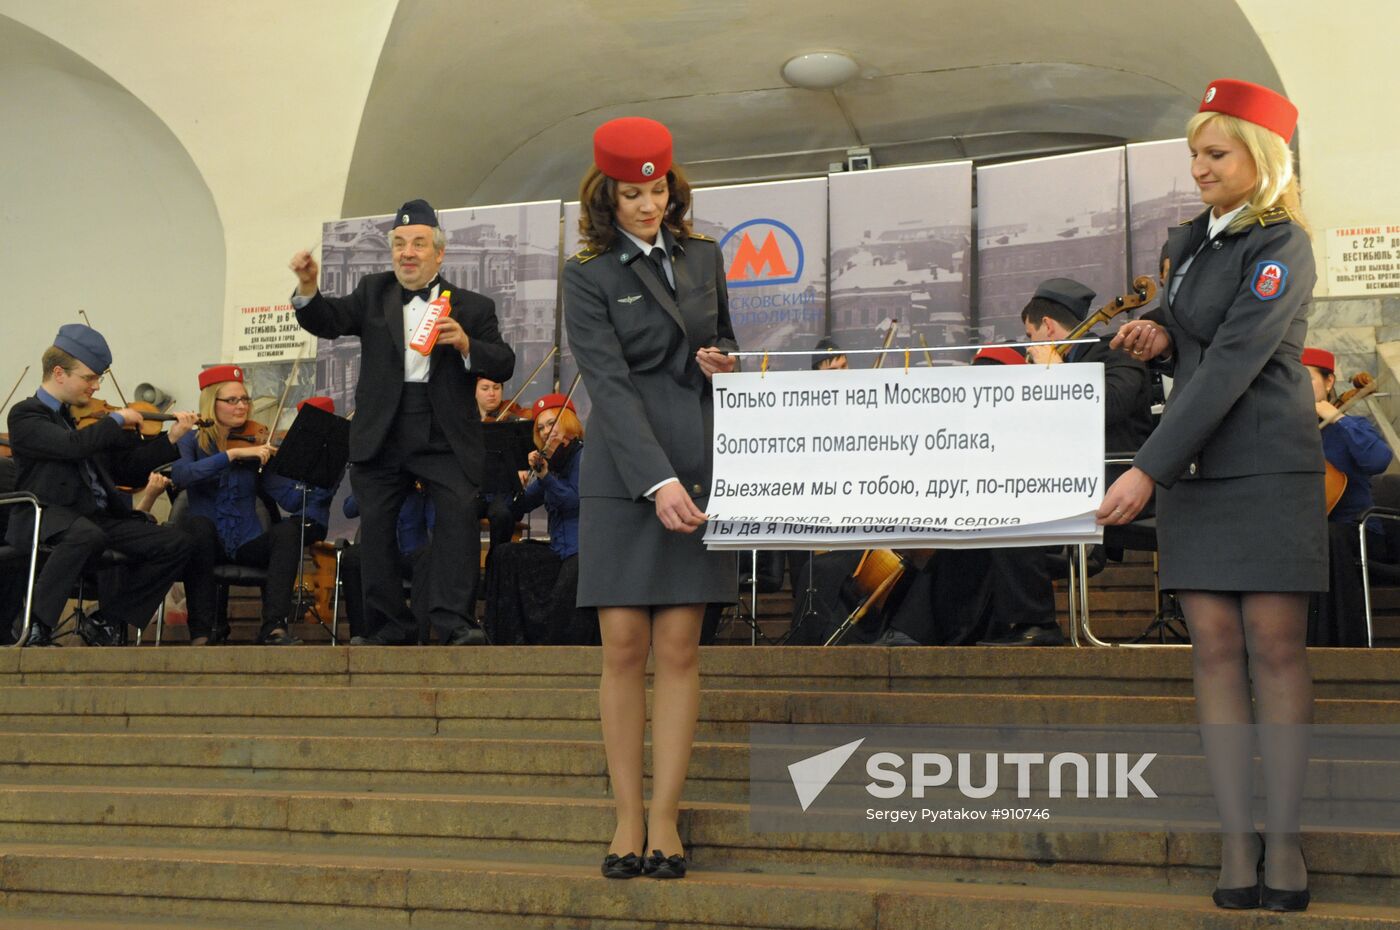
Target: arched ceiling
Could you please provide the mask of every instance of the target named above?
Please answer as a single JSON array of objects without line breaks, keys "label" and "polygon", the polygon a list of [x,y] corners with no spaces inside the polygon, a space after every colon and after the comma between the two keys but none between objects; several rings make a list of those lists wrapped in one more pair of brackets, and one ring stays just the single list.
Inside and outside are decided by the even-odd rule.
[{"label": "arched ceiling", "polygon": [[[387,213],[408,197],[423,196],[442,207],[572,196],[591,157],[590,132],[603,120],[626,114],[651,116],[669,125],[693,180],[706,184],[820,174],[853,146],[869,146],[881,166],[969,157],[989,161],[1178,135],[1209,78],[1226,75],[1282,87],[1262,43],[1233,0],[1077,0],[1071,5],[1010,0],[891,2],[740,0],[533,0],[527,5],[455,0],[400,0],[381,55],[357,137],[344,199],[344,216]],[[862,76],[833,92],[802,91],[784,84],[778,69],[791,56],[820,48],[846,51],[861,65]]]}]

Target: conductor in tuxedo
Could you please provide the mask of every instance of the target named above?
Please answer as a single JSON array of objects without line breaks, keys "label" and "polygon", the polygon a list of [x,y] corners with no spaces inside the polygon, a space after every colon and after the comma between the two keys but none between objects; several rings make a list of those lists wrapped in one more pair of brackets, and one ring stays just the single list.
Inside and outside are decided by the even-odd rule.
[{"label": "conductor in tuxedo", "polygon": [[[36,579],[28,645],[47,645],[77,579],[109,548],[132,559],[125,571],[100,573],[98,591],[100,608],[79,624],[78,635],[89,645],[116,645],[127,625],[144,628],[188,558],[189,540],[177,529],[155,525],[145,514],[133,510],[129,496],[117,490],[115,479],[143,482],[151,470],[179,458],[175,443],[195,425],[195,413],[179,413],[168,432],[145,441],[123,427],[141,423],[139,411],[120,409],[79,431],[68,408],[85,404],[94,395],[113,358],[106,341],[98,331],[81,324],[64,325],[42,357],[43,380],[35,395],[14,405],[7,418],[17,470],[17,490],[32,492],[43,504],[39,539],[52,549]],[[33,531],[32,516],[25,510],[9,524],[9,542],[27,546]]]},{"label": "conductor in tuxedo", "polygon": [[[501,340],[492,299],[447,283],[439,274],[447,240],[433,209],[422,199],[401,206],[389,235],[393,271],[365,275],[347,298],[328,297],[318,292],[318,265],[308,252],[297,252],[290,265],[300,282],[292,300],[300,326],[320,337],[360,336],[362,357],[350,438],[351,484],[360,507],[364,597],[368,626],[380,630],[376,641],[387,645],[417,642],[417,631],[406,622],[395,532],[400,507],[417,480],[427,491],[437,516],[429,569],[428,616],[442,643],[473,646],[486,640],[472,617],[480,555],[477,498],[484,452],[474,390],[478,378],[507,382],[514,371],[514,352]],[[431,302],[450,290],[451,313],[438,322],[436,343],[427,356],[409,345]]]}]

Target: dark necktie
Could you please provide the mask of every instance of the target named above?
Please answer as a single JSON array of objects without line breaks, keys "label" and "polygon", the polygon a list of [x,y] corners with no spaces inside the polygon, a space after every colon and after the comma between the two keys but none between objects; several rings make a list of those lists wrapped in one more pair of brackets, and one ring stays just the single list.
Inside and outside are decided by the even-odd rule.
[{"label": "dark necktie", "polygon": [[671,284],[666,272],[664,251],[658,247],[647,253],[647,259],[653,265],[660,282],[671,296],[675,297],[675,289]]},{"label": "dark necktie", "polygon": [[[86,458],[79,460],[88,485],[93,496],[96,507],[99,512],[106,511],[108,502],[106,490],[99,478],[91,460]],[[76,431],[76,424],[67,413],[66,408],[61,413],[62,419],[69,429]]]}]

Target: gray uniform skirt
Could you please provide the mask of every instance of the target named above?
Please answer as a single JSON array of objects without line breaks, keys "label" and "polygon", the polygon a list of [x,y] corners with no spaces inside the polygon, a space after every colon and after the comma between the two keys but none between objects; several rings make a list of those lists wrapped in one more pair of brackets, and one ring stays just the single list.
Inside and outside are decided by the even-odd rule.
[{"label": "gray uniform skirt", "polygon": [[[738,590],[736,553],[729,551],[710,551],[703,546],[704,526],[689,534],[667,531],[657,518],[654,504],[609,497],[580,497],[578,607],[657,606],[735,602]],[[696,500],[703,511],[705,500]]]},{"label": "gray uniform skirt", "polygon": [[1323,476],[1318,473],[1287,473],[1219,479],[1178,480],[1170,489],[1158,488],[1157,518],[1161,584],[1164,589],[1242,592],[1319,592],[1328,590],[1328,540]]}]

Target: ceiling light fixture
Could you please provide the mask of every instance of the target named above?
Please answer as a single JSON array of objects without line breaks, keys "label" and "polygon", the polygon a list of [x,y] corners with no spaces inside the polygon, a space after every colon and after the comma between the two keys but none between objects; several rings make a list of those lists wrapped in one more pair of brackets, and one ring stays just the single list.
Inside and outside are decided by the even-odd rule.
[{"label": "ceiling light fixture", "polygon": [[785,81],[796,87],[817,90],[829,90],[845,83],[859,74],[859,66],[848,54],[834,51],[813,51],[793,57],[782,66],[781,74]]}]

